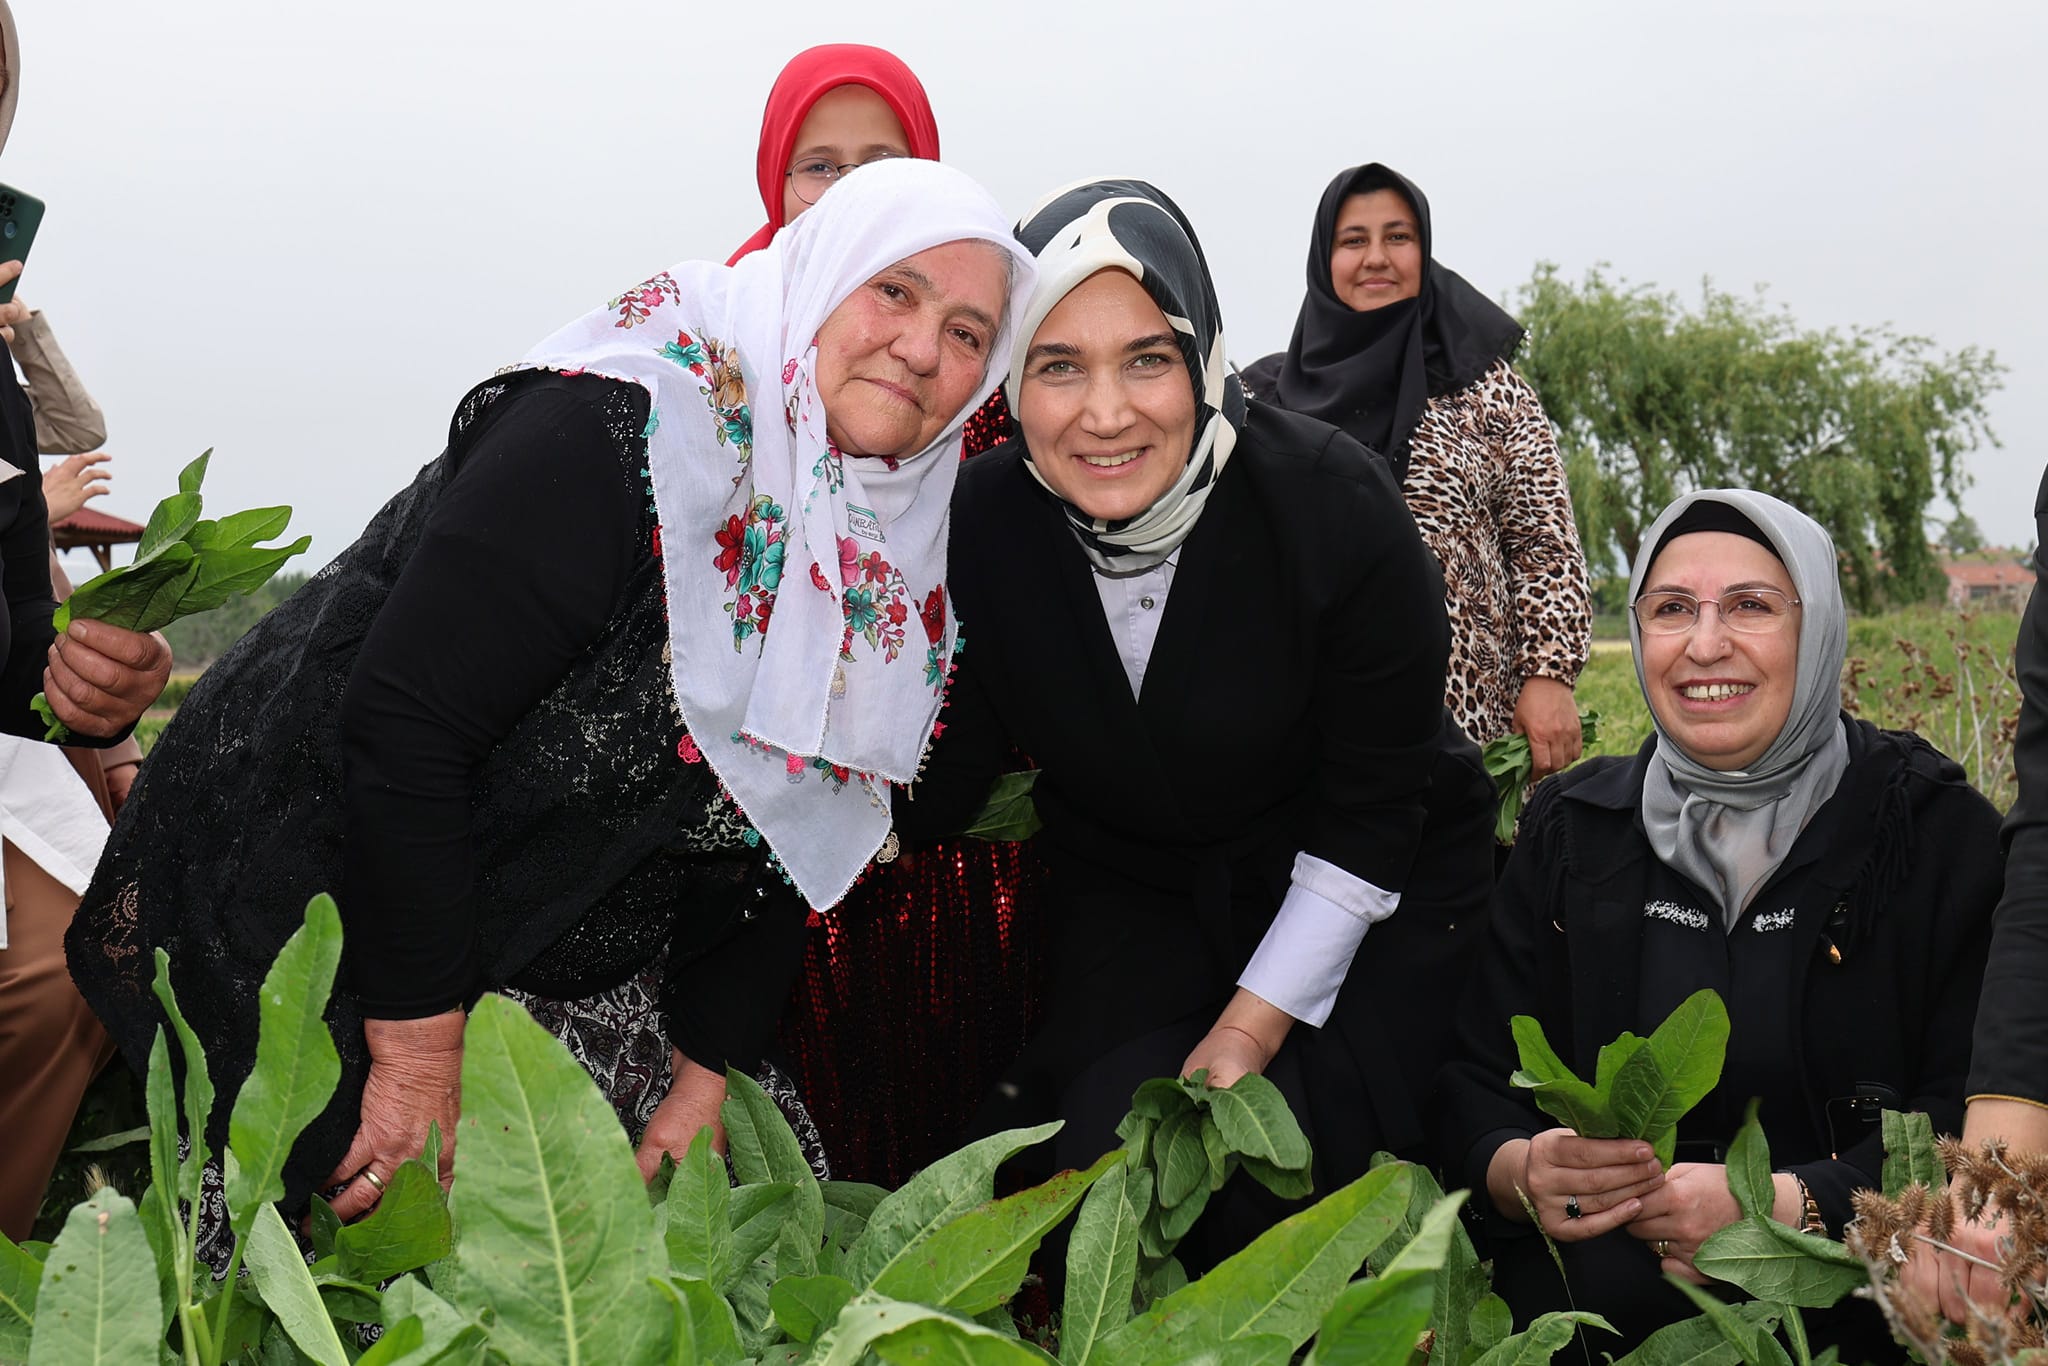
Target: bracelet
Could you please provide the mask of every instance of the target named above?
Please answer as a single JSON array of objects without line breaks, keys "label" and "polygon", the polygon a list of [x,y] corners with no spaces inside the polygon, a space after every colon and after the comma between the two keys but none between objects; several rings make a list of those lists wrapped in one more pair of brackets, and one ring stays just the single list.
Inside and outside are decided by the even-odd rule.
[{"label": "bracelet", "polygon": [[1795,1173],[1794,1177],[1801,1203],[1801,1218],[1797,1229],[1803,1233],[1826,1237],[1828,1230],[1817,1201],[1806,1181]]}]

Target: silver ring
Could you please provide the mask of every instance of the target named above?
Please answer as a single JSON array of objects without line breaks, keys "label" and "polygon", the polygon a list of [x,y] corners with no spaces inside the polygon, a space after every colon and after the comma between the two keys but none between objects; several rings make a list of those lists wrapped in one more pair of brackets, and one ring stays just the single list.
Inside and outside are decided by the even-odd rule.
[{"label": "silver ring", "polygon": [[1652,1249],[1660,1259],[1670,1258],[1671,1243],[1666,1239],[1658,1239],[1651,1244]]},{"label": "silver ring", "polygon": [[1584,1216],[1577,1195],[1568,1195],[1564,1203],[1564,1214],[1567,1219],[1575,1220]]},{"label": "silver ring", "polygon": [[365,1179],[371,1183],[381,1194],[386,1190],[386,1184],[384,1180],[378,1177],[374,1171],[366,1166],[360,1174]]}]

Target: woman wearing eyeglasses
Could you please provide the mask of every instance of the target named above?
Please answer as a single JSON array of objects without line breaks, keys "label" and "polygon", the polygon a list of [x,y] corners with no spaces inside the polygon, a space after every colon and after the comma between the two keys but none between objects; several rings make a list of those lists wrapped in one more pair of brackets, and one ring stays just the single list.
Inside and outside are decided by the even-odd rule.
[{"label": "woman wearing eyeglasses", "polygon": [[[1693,1260],[1705,1237],[1739,1217],[1722,1162],[1753,1096],[1776,1164],[1774,1219],[1840,1237],[1854,1189],[1879,1184],[1881,1109],[1928,1111],[1940,1132],[1959,1128],[1976,1001],[2001,880],[1997,814],[1956,765],[1918,737],[1844,716],[1838,701],[1847,630],[1832,541],[1818,524],[1775,497],[1738,489],[1681,497],[1650,528],[1630,584],[1636,667],[1656,728],[1637,756],[1594,759],[1538,788],[1494,901],[1492,942],[1461,1012],[1461,1060],[1448,1071],[1441,1101],[1450,1181],[1472,1186],[1495,1234],[1496,1286],[1521,1318],[1572,1304],[1608,1316],[1629,1346],[1658,1326],[1696,1312],[1662,1275],[1706,1283]],[[1626,1030],[1645,1035],[1700,988],[1718,991],[1732,1018],[1726,1065],[1717,1088],[1680,1123],[1675,1163],[1661,1170],[1643,1141],[1581,1139],[1544,1116],[1508,1078],[1518,1065],[1509,1017],[1534,1015],[1562,1059],[1590,1081],[1599,1049]],[[1870,1305],[1848,1305],[1809,1325],[1818,1342],[1844,1341],[1843,1360],[1887,1359],[1895,1353]],[[1529,1221],[1530,1208],[1564,1255],[1570,1297]],[[1596,1345],[1619,1354],[1628,1347],[1600,1333]]]}]

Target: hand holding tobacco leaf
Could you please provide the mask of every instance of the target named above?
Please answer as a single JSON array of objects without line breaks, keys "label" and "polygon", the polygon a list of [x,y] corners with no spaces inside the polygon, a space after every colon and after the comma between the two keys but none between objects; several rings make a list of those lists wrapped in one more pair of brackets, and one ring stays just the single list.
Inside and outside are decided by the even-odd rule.
[{"label": "hand holding tobacco leaf", "polygon": [[[55,612],[52,625],[61,637],[74,617],[146,633],[261,588],[290,558],[306,550],[312,538],[304,536],[286,546],[261,546],[256,543],[284,533],[292,511],[289,507],[251,509],[214,521],[201,519],[200,488],[211,453],[209,449],[179,473],[179,491],[161,502],[151,514],[131,564],[105,572],[80,586]],[[31,703],[47,725],[45,740],[62,744],[71,734],[50,708],[46,695],[38,693]]]}]

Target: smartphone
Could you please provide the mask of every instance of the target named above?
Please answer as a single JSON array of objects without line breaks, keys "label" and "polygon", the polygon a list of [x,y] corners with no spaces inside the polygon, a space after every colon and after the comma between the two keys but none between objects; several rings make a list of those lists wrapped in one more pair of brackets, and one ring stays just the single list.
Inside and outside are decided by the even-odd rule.
[{"label": "smartphone", "polygon": [[[25,260],[43,216],[45,205],[39,198],[0,184],[0,262]],[[12,302],[19,277],[0,286],[0,304]]]}]

